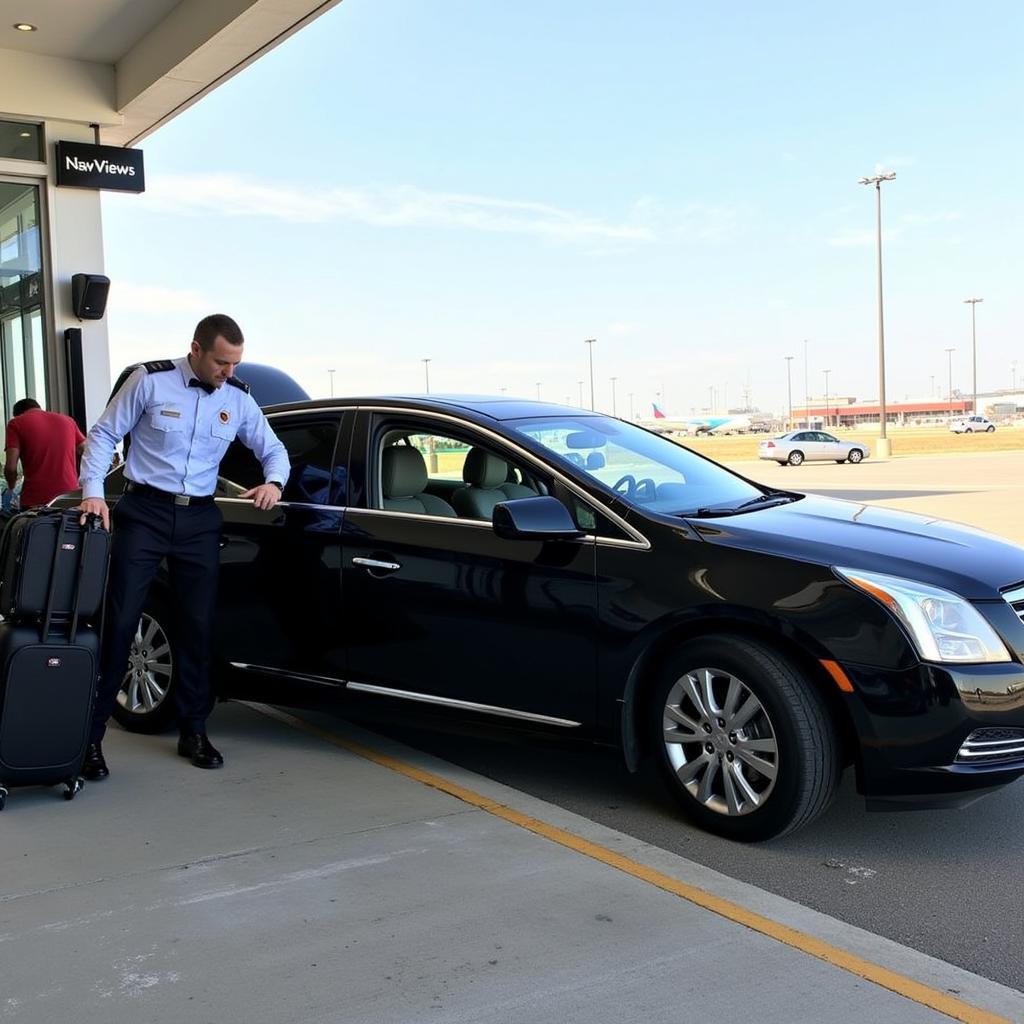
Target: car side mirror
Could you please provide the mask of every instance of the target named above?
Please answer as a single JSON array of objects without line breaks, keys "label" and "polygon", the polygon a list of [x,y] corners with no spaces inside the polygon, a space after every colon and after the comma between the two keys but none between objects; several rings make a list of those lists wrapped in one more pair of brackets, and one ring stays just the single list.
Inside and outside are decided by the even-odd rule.
[{"label": "car side mirror", "polygon": [[538,496],[511,500],[497,504],[494,508],[492,521],[494,532],[502,539],[544,541],[576,541],[584,538],[585,534],[578,529],[564,505],[556,498],[549,496]]}]

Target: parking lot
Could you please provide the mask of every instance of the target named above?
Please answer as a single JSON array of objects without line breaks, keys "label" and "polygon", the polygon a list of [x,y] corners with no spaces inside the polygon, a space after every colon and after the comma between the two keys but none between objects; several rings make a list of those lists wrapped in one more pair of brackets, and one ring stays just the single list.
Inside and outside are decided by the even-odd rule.
[{"label": "parking lot", "polygon": [[[833,809],[814,826],[777,843],[745,847],[709,838],[676,818],[608,752],[406,726],[402,746],[327,715],[275,716],[245,705],[225,705],[211,725],[229,760],[222,772],[197,772],[174,754],[173,740],[111,732],[107,746],[113,774],[68,805],[46,791],[18,791],[0,819],[6,870],[0,880],[1,1020],[398,1021],[428,1018],[443,1021],[682,1019],[857,1020],[899,1021],[1024,1019],[1018,951],[1024,941],[1021,896],[1007,869],[1017,859],[1024,794],[1017,785],[960,813],[867,816],[847,784]],[[776,486],[817,491],[968,522],[1023,542],[1024,453],[997,453],[780,469],[773,464],[745,463],[738,470]]]}]

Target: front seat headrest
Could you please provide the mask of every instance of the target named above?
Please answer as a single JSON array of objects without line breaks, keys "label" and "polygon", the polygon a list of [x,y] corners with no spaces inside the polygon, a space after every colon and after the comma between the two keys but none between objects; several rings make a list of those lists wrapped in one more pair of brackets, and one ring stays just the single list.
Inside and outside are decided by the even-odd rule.
[{"label": "front seat headrest", "polygon": [[423,456],[416,448],[406,445],[386,446],[382,452],[382,488],[384,498],[404,498],[419,495],[427,485],[428,477],[426,466]]},{"label": "front seat headrest", "polygon": [[488,489],[493,489],[505,482],[508,472],[508,464],[499,457],[479,448],[472,448],[467,455],[463,469],[463,480],[467,485]]}]

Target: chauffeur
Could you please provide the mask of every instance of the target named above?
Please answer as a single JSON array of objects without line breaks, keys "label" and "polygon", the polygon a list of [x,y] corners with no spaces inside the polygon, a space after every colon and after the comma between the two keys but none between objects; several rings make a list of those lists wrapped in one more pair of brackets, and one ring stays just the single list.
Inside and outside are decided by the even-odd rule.
[{"label": "chauffeur", "polygon": [[114,525],[105,627],[95,707],[83,774],[88,779],[102,779],[109,774],[100,743],[124,678],[131,644],[152,581],[163,558],[167,560],[178,628],[176,701],[180,734],[177,751],[199,768],[219,768],[224,760],[206,736],[205,721],[212,705],[208,668],[219,561],[220,514],[213,497],[220,461],[236,436],[255,453],[262,465],[265,483],[239,495],[266,511],[278,502],[290,469],[287,454],[244,383],[232,376],[242,356],[244,338],[236,322],[220,313],[200,320],[187,357],[142,364],[128,377],[88,435],[81,462],[82,510],[100,515],[108,529],[111,516],[104,498],[104,479],[117,443],[131,432],[125,464],[126,488],[111,514]]}]

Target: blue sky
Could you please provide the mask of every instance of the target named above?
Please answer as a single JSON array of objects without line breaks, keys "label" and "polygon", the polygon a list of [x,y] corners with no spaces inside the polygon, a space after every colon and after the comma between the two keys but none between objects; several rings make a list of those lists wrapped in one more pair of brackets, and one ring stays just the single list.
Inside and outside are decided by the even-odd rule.
[{"label": "blue sky", "polygon": [[1014,3],[856,5],[520,0],[514,4],[479,0],[347,0],[145,140],[147,192],[144,196],[103,195],[112,364],[184,353],[196,319],[213,310],[235,315],[247,335],[246,358],[287,368],[314,395],[327,395],[332,368],[336,394],[422,390],[427,357],[432,391],[509,392],[576,403],[581,379],[590,402],[586,339],[593,336],[597,406],[610,411],[614,375],[618,414],[647,412],[656,396],[678,413],[743,403],[782,412],[786,402],[786,355],[792,355],[794,404],[804,393],[805,353],[810,394],[839,393],[867,399],[878,395],[873,191],[856,181],[880,168],[898,175],[882,189],[889,400],[947,393],[947,347],[953,347],[953,386],[970,392],[970,296],[978,296],[978,390],[1010,386],[1013,360],[1024,383],[1019,252],[1022,204],[1021,50],[1024,7]]}]

